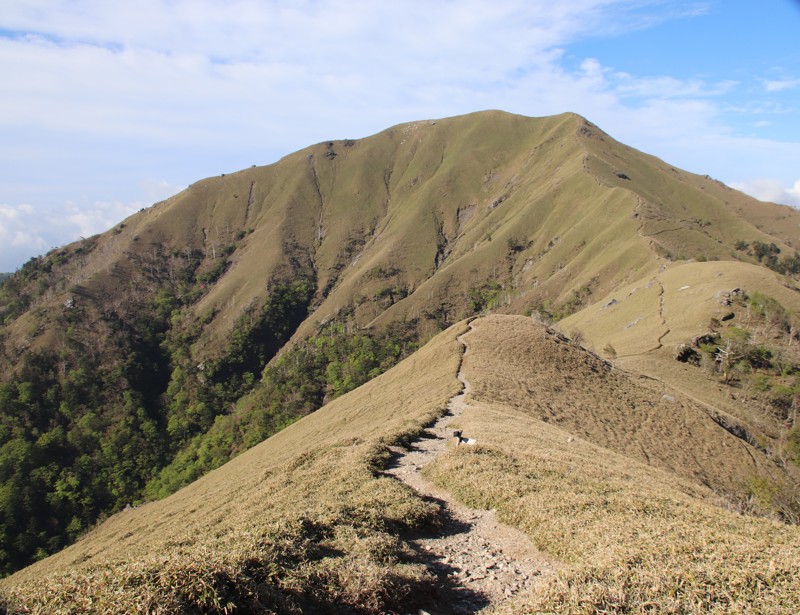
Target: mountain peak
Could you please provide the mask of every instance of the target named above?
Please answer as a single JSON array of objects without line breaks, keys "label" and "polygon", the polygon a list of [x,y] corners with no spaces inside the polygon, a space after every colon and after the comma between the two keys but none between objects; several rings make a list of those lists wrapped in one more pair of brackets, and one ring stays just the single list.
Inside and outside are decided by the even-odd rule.
[{"label": "mountain peak", "polygon": [[[301,544],[324,515],[325,503],[312,498],[334,476],[357,491],[362,513],[369,517],[371,490],[396,494],[380,477],[388,445],[407,442],[447,404],[459,365],[483,365],[474,376],[474,399],[508,413],[499,432],[476,420],[486,446],[446,458],[456,466],[464,456],[483,464],[499,446],[506,464],[513,416],[533,439],[539,431],[587,442],[615,459],[620,455],[691,484],[681,492],[692,498],[709,486],[740,502],[743,481],[764,479],[763,493],[785,495],[793,482],[791,416],[798,302],[796,235],[800,213],[752,199],[709,178],[689,173],[618,142],[586,119],[571,113],[536,119],[495,110],[402,124],[363,139],[319,142],[271,164],[203,180],[101,233],[33,260],[0,287],[2,369],[0,439],[5,534],[0,537],[7,573],[72,542],[99,517],[146,498],[164,496],[275,433],[267,448],[285,473],[247,452],[219,472],[254,488],[244,497],[257,499],[262,478],[288,499],[292,480],[303,486],[299,498],[315,509],[290,528]],[[465,332],[464,320],[491,313],[506,319],[480,319],[473,328],[485,331],[483,355],[463,356],[450,326]],[[692,434],[668,437],[667,413],[709,435],[684,456],[674,453]],[[383,529],[348,526],[338,517],[319,535],[338,536],[368,528],[377,544],[390,539]],[[603,413],[577,403],[582,391],[594,391],[614,413],[613,429]],[[404,491],[413,519],[435,522],[436,512]],[[359,385],[384,372],[430,339],[432,344],[359,393]],[[209,478],[174,496],[194,507]],[[530,315],[563,325],[564,334],[531,326]],[[610,368],[614,364],[654,380],[648,386]],[[297,432],[323,443],[326,453],[292,439]],[[443,482],[461,485],[463,499],[472,487],[448,472]],[[514,373],[515,382],[493,389],[489,376],[495,368],[497,383]],[[351,409],[329,402],[352,390]],[[510,354],[494,354],[484,345],[500,341]],[[793,514],[771,495],[774,515]],[[224,519],[237,519],[231,503],[219,506]],[[541,355],[519,348],[515,338],[526,339]],[[243,543],[252,546],[264,528],[258,525]],[[694,362],[677,365],[676,347]],[[403,399],[402,408],[386,406],[385,397]],[[786,462],[777,470],[768,459],[780,454]],[[553,377],[537,382],[532,366]],[[522,407],[541,390],[534,410]],[[495,494],[480,500],[495,508]]]}]

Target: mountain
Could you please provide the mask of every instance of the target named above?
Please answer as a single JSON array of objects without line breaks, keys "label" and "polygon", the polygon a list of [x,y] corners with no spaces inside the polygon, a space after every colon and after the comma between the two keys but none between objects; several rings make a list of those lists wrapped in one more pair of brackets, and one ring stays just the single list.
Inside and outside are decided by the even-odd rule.
[{"label": "mountain", "polygon": [[[497,112],[486,112],[444,120],[406,124],[362,140],[322,143],[291,155],[272,165],[200,181],[174,197],[137,214],[107,233],[56,251],[29,264],[28,269],[44,269],[43,289],[26,289],[26,303],[62,303],[74,294],[113,312],[120,297],[164,285],[179,286],[183,276],[193,277],[202,295],[191,304],[192,315],[206,319],[202,336],[207,347],[225,338],[250,307],[265,303],[269,280],[300,277],[312,282],[307,315],[301,334],[347,310],[359,326],[417,317],[428,331],[464,315],[464,298],[508,304],[517,312],[570,298],[573,289],[602,295],[623,281],[654,271],[665,261],[692,258],[742,260],[737,241],[761,241],[791,255],[800,214],[789,207],[761,203],[708,178],[688,174],[616,142],[581,117],[569,114],[547,118],[528,118]],[[46,333],[28,340],[33,348],[52,341]],[[27,317],[15,330],[32,324]],[[212,351],[196,350],[200,358]]]},{"label": "mountain", "polygon": [[[558,572],[543,575],[532,591],[500,604],[505,612],[637,612],[644,603],[657,612],[765,611],[792,612],[798,608],[796,587],[800,548],[800,528],[738,512],[732,500],[721,500],[720,490],[746,473],[777,468],[761,451],[719,427],[704,404],[672,387],[618,369],[549,328],[524,317],[496,315],[454,325],[391,370],[306,417],[171,496],[118,513],[70,547],[1,582],[12,608],[179,612],[195,609],[218,612],[235,607],[262,612],[459,612],[460,601],[442,602],[448,591],[465,592],[459,560],[441,561],[417,545],[447,523],[442,498],[424,498],[386,472],[393,450],[417,442],[461,386],[456,377],[460,364],[471,390],[463,414],[449,425],[478,440],[475,446],[449,447],[424,470],[429,480],[475,509],[495,509],[499,520],[522,529]],[[484,569],[492,546],[478,553]],[[473,531],[459,526],[458,535]]]},{"label": "mountain", "polygon": [[[0,384],[0,510],[3,510],[2,569],[8,574],[60,550],[105,516],[193,483],[164,501],[189,497],[200,483],[191,482],[272,434],[263,447],[275,464],[269,490],[307,480],[323,491],[331,486],[316,475],[352,480],[335,470],[301,478],[297,441],[277,450],[308,425],[373,443],[364,490],[372,492],[375,469],[386,445],[409,439],[437,410],[429,407],[424,421],[410,410],[400,429],[387,419],[390,407],[354,404],[348,425],[327,425],[328,409],[401,360],[396,369],[421,362],[418,346],[462,319],[488,312],[531,315],[554,322],[573,340],[562,340],[536,360],[553,371],[547,383],[516,380],[490,390],[490,402],[514,408],[545,386],[535,412],[525,411],[530,431],[552,427],[614,455],[711,491],[749,511],[794,521],[800,433],[796,425],[799,213],[787,206],[761,203],[708,177],[693,175],[619,143],[576,114],[531,119],[499,112],[404,124],[364,139],[319,143],[268,166],[203,180],[176,196],[132,216],[105,233],[34,258],[1,286],[3,382]],[[405,493],[406,509],[348,528],[370,533],[378,544],[397,540],[407,515],[436,526],[437,513]],[[133,532],[131,548],[148,559],[169,551]],[[495,365],[515,374],[514,358],[488,353],[475,382]],[[331,532],[346,531],[330,519],[327,538],[318,540],[299,527],[274,540],[327,541]],[[414,390],[417,375],[382,381],[387,390]],[[588,361],[607,382],[588,385],[591,375],[576,368]],[[241,453],[226,472],[247,472],[246,460],[256,453]],[[201,532],[192,513],[177,514],[176,524]],[[282,584],[298,571],[280,558]],[[274,521],[305,514],[287,504]],[[598,412],[575,391],[595,391]],[[531,319],[504,321],[523,332]],[[311,572],[303,591],[317,592]],[[333,497],[345,517],[345,495]],[[604,357],[573,349],[578,343]],[[440,357],[443,370],[456,353]]]}]

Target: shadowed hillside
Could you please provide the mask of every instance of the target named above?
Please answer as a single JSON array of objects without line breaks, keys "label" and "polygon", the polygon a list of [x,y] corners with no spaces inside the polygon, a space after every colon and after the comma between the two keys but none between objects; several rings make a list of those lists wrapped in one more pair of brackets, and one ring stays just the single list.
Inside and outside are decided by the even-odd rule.
[{"label": "shadowed hillside", "polygon": [[[695,272],[700,260],[735,284],[741,271],[750,292],[780,296],[783,308],[796,315],[796,276],[800,269],[795,243],[800,214],[790,208],[756,201],[709,178],[690,174],[617,142],[574,113],[536,119],[491,111],[401,125],[367,138],[319,143],[272,164],[199,181],[178,195],[135,214],[107,232],[55,250],[28,263],[0,286],[0,372],[0,472],[4,531],[0,537],[0,569],[4,575],[61,550],[105,515],[172,493],[306,415],[386,371],[434,335],[464,318],[484,313],[542,314],[555,322],[575,313],[564,330],[576,330],[601,353],[607,345],[622,360],[635,354],[637,363],[619,363],[648,374],[676,369],[656,352],[705,332],[680,325],[682,313],[697,313],[693,295],[671,316],[674,271]],[[752,417],[702,392],[716,376],[692,371],[678,404],[689,425],[704,418],[697,404],[709,403],[725,414],[704,413],[740,433],[753,446],[791,462],[797,435],[786,423],[795,413],[792,353],[769,363],[768,390],[754,378],[751,386],[766,401]],[[670,460],[654,444],[636,456],[695,477],[686,460]],[[623,445],[637,419],[632,419],[618,433],[611,430],[599,444],[632,455]],[[733,469],[704,470],[709,485],[734,492]],[[728,340],[713,338],[707,344],[713,365]],[[597,317],[598,299],[618,302]],[[742,382],[723,369],[726,385]],[[623,302],[621,291],[638,293]],[[682,377],[663,377],[675,385]]]}]

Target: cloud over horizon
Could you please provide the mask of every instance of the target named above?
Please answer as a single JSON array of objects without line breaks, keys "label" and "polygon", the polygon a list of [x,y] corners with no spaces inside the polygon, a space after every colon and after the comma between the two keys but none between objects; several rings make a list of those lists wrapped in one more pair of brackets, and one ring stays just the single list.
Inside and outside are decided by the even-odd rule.
[{"label": "cloud over horizon", "polygon": [[800,180],[796,181],[793,186],[787,188],[778,181],[773,179],[764,178],[745,183],[734,182],[730,186],[761,200],[787,205],[800,209]]}]

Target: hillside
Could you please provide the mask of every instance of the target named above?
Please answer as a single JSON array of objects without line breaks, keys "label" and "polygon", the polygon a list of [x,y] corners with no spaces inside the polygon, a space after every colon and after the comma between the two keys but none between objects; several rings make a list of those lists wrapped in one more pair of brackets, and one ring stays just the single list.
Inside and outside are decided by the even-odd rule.
[{"label": "hillside", "polygon": [[[582,338],[585,344],[612,359],[616,366],[643,374],[658,382],[674,386],[699,404],[714,421],[768,453],[773,459],[793,470],[800,466],[800,424],[797,420],[797,409],[800,404],[800,378],[797,373],[800,355],[796,334],[800,309],[800,294],[785,278],[749,264],[731,262],[675,263],[657,274],[621,288],[581,311],[560,322],[562,329]],[[796,522],[800,521],[795,493],[795,512],[788,516]]]},{"label": "hillside", "polygon": [[[703,408],[674,389],[619,370],[548,328],[523,317],[497,316],[477,319],[461,339],[470,348],[462,369],[470,388],[462,415],[450,425],[477,440],[476,446],[446,447],[424,471],[431,481],[474,509],[496,509],[499,520],[523,531],[557,569],[553,576],[503,602],[482,602],[500,612],[635,612],[643,603],[660,612],[796,611],[800,536],[796,527],[733,512],[720,493],[738,477],[778,468],[760,452],[709,420]],[[415,442],[461,388],[456,376],[464,349],[456,338],[468,328],[461,322],[439,335],[418,352],[375,380],[336,400],[168,498],[118,513],[70,548],[0,582],[13,608],[75,609],[92,603],[94,610],[174,612],[195,608],[222,612],[223,608],[266,609],[276,612],[417,612],[457,612],[440,604],[441,597],[469,582],[450,564],[450,576],[436,576],[441,554],[417,549],[418,540],[445,525],[441,500],[425,499],[384,471],[391,459],[390,448]]]},{"label": "hillside", "polygon": [[[539,314],[556,321],[573,314],[562,328],[577,331],[599,352],[609,345],[622,366],[682,387],[683,394],[718,408],[717,422],[747,433],[760,450],[791,456],[793,432],[785,424],[795,405],[791,398],[794,358],[770,363],[781,375],[762,374],[784,410],[765,402],[752,414],[729,402],[712,374],[677,375],[671,347],[704,333],[681,315],[712,312],[692,290],[671,317],[672,296],[702,270],[720,272],[728,290],[738,287],[773,298],[796,316],[797,232],[800,214],[791,208],[756,201],[709,178],[690,174],[617,142],[574,113],[535,119],[492,111],[396,126],[369,138],[318,143],[272,164],[199,181],[178,195],[135,214],[107,232],[55,250],[28,263],[0,286],[0,373],[1,570],[5,575],[64,548],[107,514],[172,493],[309,413],[362,385],[412,353],[424,341],[462,319],[484,313]],[[716,488],[737,493],[732,476],[746,467],[735,458],[703,478]],[[616,451],[633,426],[627,425],[621,434],[597,442]],[[697,408],[685,415],[692,425],[707,426]],[[664,470],[676,464],[649,450]],[[599,313],[601,307],[616,298],[619,305]],[[638,289],[630,300],[617,295]]]},{"label": "hillside", "polygon": [[[171,613],[191,604],[200,585],[220,581],[219,596],[209,592],[207,605],[232,598],[244,607],[249,599],[286,613],[341,603],[375,602],[375,609],[400,606],[422,580],[423,570],[407,563],[396,533],[420,531],[436,524],[436,507],[414,497],[413,492],[378,472],[388,456],[387,446],[406,441],[440,412],[460,386],[455,377],[461,353],[454,335],[466,328],[462,324],[443,334],[389,372],[301,420],[170,497],[119,513],[73,546],[2,581],[5,589],[21,583],[25,594],[41,604],[60,605],[100,604],[124,613],[139,610],[149,603]],[[47,581],[51,594],[42,591],[42,580],[61,575],[60,581]],[[69,595],[93,586],[98,594]],[[98,581],[87,585],[87,576]]]},{"label": "hillside", "polygon": [[[624,281],[653,272],[666,258],[747,259],[735,246],[737,241],[763,241],[792,256],[800,215],[790,207],[761,203],[709,179],[689,174],[618,143],[581,117],[569,114],[545,118],[528,118],[497,112],[484,112],[450,119],[402,125],[365,139],[323,143],[295,153],[274,164],[197,182],[179,195],[138,213],[103,235],[55,251],[29,267],[45,291],[26,299],[40,307],[69,300],[103,303],[129,299],[134,283],[143,291],[166,287],[190,293],[191,313],[204,320],[202,339],[209,349],[192,348],[201,357],[213,352],[247,310],[264,303],[273,281],[302,278],[312,283],[303,333],[347,310],[359,325],[411,317],[440,324],[463,316],[469,303],[535,307],[568,299],[572,291],[603,295]],[[32,322],[29,316],[8,331],[19,345],[37,346],[51,342],[45,321],[35,335],[20,330]],[[200,289],[181,289],[181,282],[199,285]]]}]

